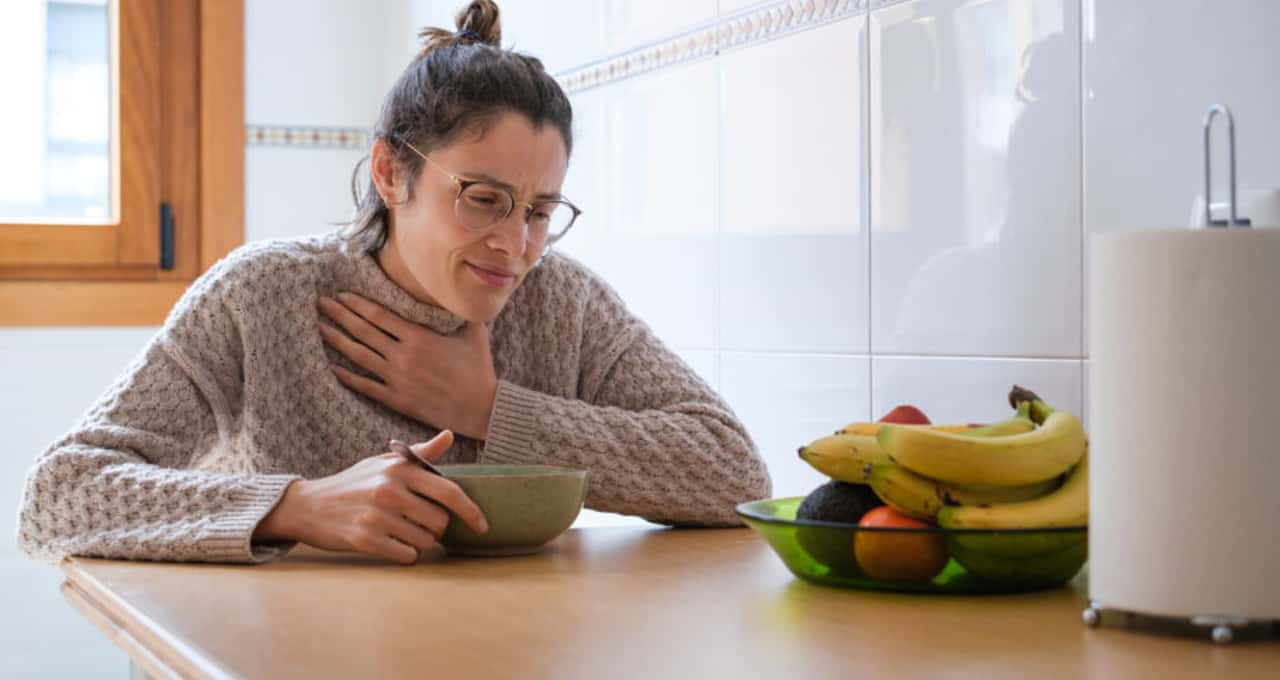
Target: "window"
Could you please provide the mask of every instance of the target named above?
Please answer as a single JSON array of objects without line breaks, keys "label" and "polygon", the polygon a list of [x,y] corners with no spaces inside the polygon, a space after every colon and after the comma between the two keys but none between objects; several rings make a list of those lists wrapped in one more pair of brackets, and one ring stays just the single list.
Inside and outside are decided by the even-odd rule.
[{"label": "window", "polygon": [[243,0],[11,0],[0,7],[0,59],[25,66],[0,72],[0,89],[14,98],[0,116],[0,224],[0,325],[158,325],[192,279],[243,240]]}]

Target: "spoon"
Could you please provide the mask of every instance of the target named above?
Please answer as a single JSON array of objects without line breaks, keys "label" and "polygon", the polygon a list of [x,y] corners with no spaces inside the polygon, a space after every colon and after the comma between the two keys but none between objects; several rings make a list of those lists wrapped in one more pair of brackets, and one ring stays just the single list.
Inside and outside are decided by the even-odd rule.
[{"label": "spoon", "polygon": [[439,476],[444,477],[445,475],[429,461],[415,453],[407,444],[395,438],[389,440],[388,446],[392,451],[400,454],[407,459],[418,463],[429,472]]}]

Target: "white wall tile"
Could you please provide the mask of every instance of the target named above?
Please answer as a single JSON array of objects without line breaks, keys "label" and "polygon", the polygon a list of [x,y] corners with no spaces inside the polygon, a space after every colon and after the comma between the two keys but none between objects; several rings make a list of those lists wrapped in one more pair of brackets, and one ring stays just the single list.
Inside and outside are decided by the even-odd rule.
[{"label": "white wall tile", "polygon": [[863,356],[807,355],[724,352],[721,356],[721,393],[752,436],[769,469],[773,482],[773,497],[805,495],[829,479],[797,457],[798,448],[851,422],[868,420],[870,392],[869,358]]},{"label": "white wall tile", "polygon": [[250,0],[245,6],[246,120],[252,124],[274,124],[370,127],[387,91],[407,61],[403,34],[416,35],[418,26],[390,25],[401,10],[398,2],[354,2],[350,0]]},{"label": "white wall tile", "polygon": [[[28,469],[51,442],[65,434],[114,380],[157,330],[151,327],[119,328],[0,329],[0,429],[5,432],[8,455],[0,458],[0,477],[8,481],[0,487],[0,507],[16,514]],[[7,541],[0,542],[0,612],[22,612],[21,616],[0,617],[0,677],[122,677],[127,673],[128,659],[106,636],[63,600],[57,588],[63,577],[55,566],[27,561],[18,551],[11,523]]]},{"label": "white wall tile", "polygon": [[724,349],[864,353],[868,351],[868,287],[867,234],[863,227],[866,196],[864,105],[865,101],[865,18],[859,17],[726,54],[721,59],[721,344]]},{"label": "white wall tile", "polygon": [[[1228,104],[1236,120],[1237,182],[1241,199],[1260,189],[1280,189],[1280,106],[1280,89],[1274,86],[1273,66],[1280,62],[1280,44],[1275,39],[1280,20],[1276,3],[1236,0],[1224,2],[1118,3],[1086,0],[1084,8],[1085,75],[1084,148],[1085,232],[1182,228],[1191,225],[1193,206],[1203,190],[1202,119],[1211,103]],[[1228,199],[1226,121],[1219,117],[1214,128],[1214,203]],[[1088,299],[1084,340],[1088,352]]]},{"label": "white wall tile", "polygon": [[603,0],[605,52],[616,53],[665,38],[717,18],[717,0]]},{"label": "white wall tile", "polygon": [[246,188],[245,193],[246,215],[246,242],[270,238],[286,238],[332,230],[351,217],[354,206],[351,194],[351,177],[356,164],[365,152],[358,150],[260,146],[246,147]]},{"label": "white wall tile", "polygon": [[719,12],[720,16],[727,16],[752,7],[768,4],[773,0],[719,0]]},{"label": "white wall tile", "polygon": [[1082,363],[1082,408],[1081,419],[1087,430],[1091,419],[1091,409],[1090,386],[1091,360],[1085,359]]},{"label": "white wall tile", "polygon": [[938,354],[1073,357],[1081,354],[1081,227],[1079,187],[1079,77],[1078,6],[1076,0],[1007,0],[959,4],[945,0],[919,0],[871,12],[872,262],[872,347],[874,352]]},{"label": "white wall tile", "polygon": [[897,405],[908,404],[918,407],[935,423],[992,422],[1005,419],[1013,413],[1006,397],[1015,384],[1032,390],[1052,406],[1078,415],[1083,413],[1083,380],[1081,360],[1033,360],[961,358],[881,357],[872,358],[873,389],[871,414],[877,419]]},{"label": "white wall tile", "polygon": [[718,390],[720,385],[720,368],[719,355],[716,351],[698,350],[683,350],[676,348],[675,352],[693,371],[713,389]]},{"label": "white wall tile", "polygon": [[606,55],[603,25],[605,7],[597,0],[556,0],[552,2],[534,2],[523,0],[500,4],[504,47],[538,57],[550,73],[558,73],[601,59]]},{"label": "white wall tile", "polygon": [[605,89],[592,89],[572,95],[574,143],[568,170],[561,192],[582,211],[572,230],[554,247],[573,256],[589,266],[600,263],[598,254],[606,240],[604,193],[606,165],[606,136],[603,97]]},{"label": "white wall tile", "polygon": [[598,239],[590,265],[616,287],[633,312],[651,324],[658,335],[670,345],[690,349],[716,349],[717,337],[716,201],[716,75],[714,62],[709,60],[619,82],[604,91],[605,178],[603,207],[600,221],[590,225],[590,236]]}]

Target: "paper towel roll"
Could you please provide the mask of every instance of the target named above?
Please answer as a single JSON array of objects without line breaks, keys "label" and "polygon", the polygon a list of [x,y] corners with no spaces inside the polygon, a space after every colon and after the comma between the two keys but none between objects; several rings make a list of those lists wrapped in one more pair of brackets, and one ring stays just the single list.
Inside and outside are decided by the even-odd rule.
[{"label": "paper towel roll", "polygon": [[1092,239],[1089,412],[1091,471],[1089,591],[1091,598],[1108,608],[1165,616],[1223,615],[1280,619],[1280,374],[1280,231],[1235,228],[1100,234]]}]

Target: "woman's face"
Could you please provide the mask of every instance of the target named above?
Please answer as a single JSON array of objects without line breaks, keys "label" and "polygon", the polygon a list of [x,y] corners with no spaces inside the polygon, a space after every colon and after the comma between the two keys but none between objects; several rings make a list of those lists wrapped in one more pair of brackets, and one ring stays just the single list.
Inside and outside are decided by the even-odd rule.
[{"label": "woman's face", "polygon": [[[392,280],[420,300],[442,307],[467,320],[482,323],[494,319],[543,253],[544,242],[527,240],[524,204],[559,196],[567,168],[565,145],[554,125],[535,127],[523,114],[503,113],[481,136],[465,135],[450,145],[424,151],[435,164],[423,160],[409,201],[391,207],[388,240],[378,259]],[[454,212],[458,186],[449,175],[465,180],[483,180],[507,186],[518,204],[509,216],[485,232],[467,230]],[[373,171],[380,190],[393,204],[405,197],[403,172],[395,167],[386,148],[374,150]],[[378,179],[392,179],[393,187]]]}]

